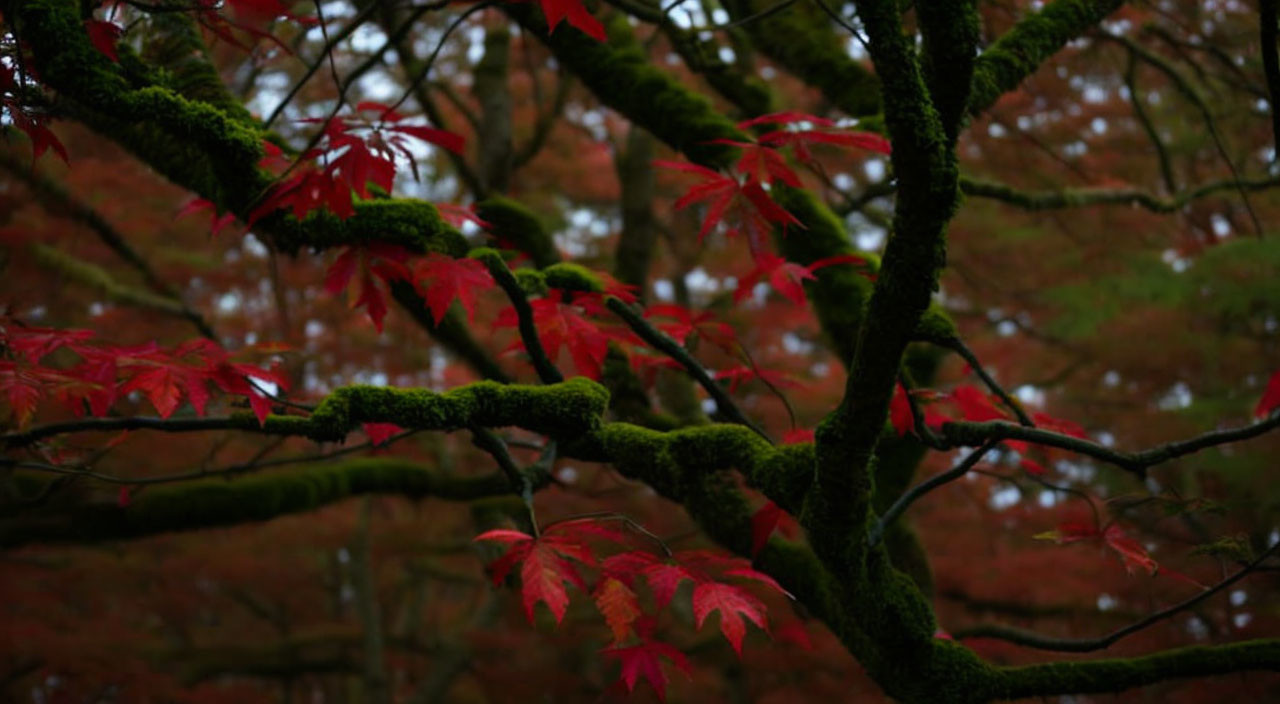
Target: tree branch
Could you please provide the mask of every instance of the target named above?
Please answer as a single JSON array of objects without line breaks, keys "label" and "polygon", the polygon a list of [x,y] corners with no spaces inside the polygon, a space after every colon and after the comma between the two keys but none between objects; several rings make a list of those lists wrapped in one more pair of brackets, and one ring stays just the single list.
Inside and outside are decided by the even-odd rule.
[{"label": "tree branch", "polygon": [[1030,428],[999,421],[978,423],[964,422],[949,422],[942,425],[942,437],[952,444],[974,446],[990,440],[1000,441],[1008,439],[1021,440],[1072,451],[1116,466],[1144,478],[1147,468],[1208,448],[1254,438],[1280,426],[1280,414],[1274,414],[1267,419],[1245,426],[1210,432],[1189,439],[1156,446],[1139,452],[1123,452],[1103,446],[1089,440],[1032,427]]},{"label": "tree branch", "polygon": [[1020,629],[994,624],[972,626],[952,633],[956,639],[977,638],[994,638],[1037,649],[1061,652],[1089,652],[1105,649],[1121,639],[1184,611],[1192,608],[1236,583],[1255,570],[1280,547],[1280,542],[1272,545],[1256,559],[1233,575],[1213,586],[1183,601],[1161,610],[1129,625],[1097,638],[1055,638]]}]

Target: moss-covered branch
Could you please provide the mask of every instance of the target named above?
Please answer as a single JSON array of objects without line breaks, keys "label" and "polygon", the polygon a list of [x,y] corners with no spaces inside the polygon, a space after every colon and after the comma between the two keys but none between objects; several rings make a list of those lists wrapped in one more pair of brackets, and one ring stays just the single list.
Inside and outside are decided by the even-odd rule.
[{"label": "moss-covered branch", "polygon": [[24,513],[0,520],[0,547],[10,548],[25,544],[56,542],[87,542],[129,538],[261,521],[308,511],[358,495],[369,494],[399,495],[414,498],[434,497],[463,501],[502,495],[512,492],[506,477],[500,473],[466,477],[449,474],[398,458],[359,459],[310,467],[296,472],[239,479],[234,481],[214,480],[151,488],[138,494],[127,506],[120,507],[112,496],[100,503],[74,506],[64,511]]},{"label": "moss-covered branch", "polygon": [[710,142],[717,139],[744,140],[745,136],[704,97],[685,87],[669,74],[649,62],[643,48],[634,36],[624,17],[617,16],[607,23],[609,41],[603,44],[579,32],[560,31],[548,34],[542,17],[532,5],[521,3],[504,3],[502,9],[548,47],[565,67],[582,80],[601,102],[617,111],[693,161],[711,167],[728,166],[735,159],[736,148]]},{"label": "moss-covered branch", "polygon": [[558,439],[586,436],[600,427],[609,394],[601,385],[579,376],[564,382],[547,386],[505,385],[490,381],[478,382],[439,393],[423,389],[360,386],[341,387],[328,395],[308,417],[269,415],[261,425],[252,413],[238,413],[222,418],[90,418],[46,425],[0,435],[0,442],[11,447],[26,445],[47,437],[76,432],[147,429],[165,432],[189,432],[215,430],[240,430],[277,435],[301,436],[324,442],[340,441],[360,423],[393,423],[407,429],[449,431],[477,425],[488,427],[516,426]]},{"label": "moss-covered branch", "polygon": [[[1172,679],[1192,678],[1260,670],[1280,671],[1280,639],[1262,639],[1216,646],[1195,646],[1165,651],[1145,656],[1078,662],[1061,662],[998,670],[987,698],[1016,699],[1025,697],[1114,692]],[[970,701],[983,701],[976,697]]]},{"label": "moss-covered branch", "polygon": [[[793,5],[763,21],[747,21],[740,27],[750,38],[752,45],[783,68],[822,91],[824,97],[841,110],[853,117],[871,116],[880,112],[880,82],[867,68],[850,57],[846,46],[849,38],[837,34],[830,19],[813,3],[801,2]],[[740,21],[766,10],[775,0],[729,0],[723,4],[734,21]]]},{"label": "moss-covered branch", "polygon": [[1105,17],[1123,4],[1123,0],[1052,0],[1039,11],[1028,16],[984,50],[976,61],[968,105],[968,113],[976,115],[986,110],[1003,94],[1015,89],[1024,79],[1036,71],[1040,65],[1069,42],[1099,24]]}]

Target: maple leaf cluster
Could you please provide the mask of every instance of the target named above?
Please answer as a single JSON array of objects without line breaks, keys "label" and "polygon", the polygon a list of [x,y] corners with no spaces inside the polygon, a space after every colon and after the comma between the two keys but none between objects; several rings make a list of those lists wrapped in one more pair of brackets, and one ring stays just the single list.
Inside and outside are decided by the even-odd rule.
[{"label": "maple leaf cluster", "polygon": [[[656,615],[671,605],[684,581],[692,584],[691,605],[696,628],[701,628],[713,612],[719,614],[719,630],[740,656],[748,622],[767,631],[767,606],[742,586],[724,580],[742,580],[786,595],[774,579],[752,568],[749,561],[704,550],[659,554],[632,546],[632,537],[599,518],[580,518],[552,523],[535,536],[512,529],[493,529],[474,539],[506,545],[506,551],[489,566],[494,585],[499,586],[518,569],[523,606],[528,619],[532,624],[538,603],[545,605],[559,625],[569,607],[569,585],[590,597],[611,631],[612,643],[602,651],[621,662],[620,682],[631,692],[641,676],[664,698],[667,679],[660,664],[663,658],[687,673],[689,663],[677,648],[654,638]],[[642,582],[651,594],[653,609],[649,614],[640,595]],[[601,543],[621,550],[602,558],[596,556]],[[591,581],[583,573],[588,568],[596,573]]]},{"label": "maple leaf cluster", "polygon": [[[212,395],[209,384],[227,394],[246,397],[260,423],[264,422],[272,403],[256,381],[287,389],[289,380],[278,370],[235,361],[229,352],[210,340],[200,338],[167,349],[153,342],[134,346],[119,346],[94,341],[92,331],[28,326],[0,317],[0,391],[17,426],[26,426],[43,398],[52,396],[74,415],[104,416],[118,399],[135,391],[145,396],[160,417],[168,419],[186,398],[198,415],[203,415]],[[42,364],[46,358],[65,349],[80,359],[76,364],[55,367]]]},{"label": "maple leaf cluster", "polygon": [[737,147],[742,152],[729,175],[695,164],[671,161],[654,161],[655,166],[696,176],[701,180],[686,191],[674,204],[677,210],[699,203],[706,203],[699,235],[701,240],[722,224],[729,236],[743,235],[757,266],[740,278],[734,301],[747,297],[756,283],[767,278],[776,291],[797,305],[804,303],[802,281],[815,279],[814,272],[823,267],[839,264],[865,264],[865,260],[852,255],[827,258],[805,267],[785,260],[769,251],[769,239],[775,227],[781,228],[785,236],[788,226],[803,228],[803,224],[771,197],[765,185],[803,188],[800,177],[784,157],[783,149],[788,147],[797,161],[816,170],[821,168],[810,149],[810,145],[821,144],[890,154],[890,142],[875,133],[839,129],[835,121],[799,112],[780,112],[740,122],[737,127],[744,130],[763,125],[779,125],[783,128],[762,133],[754,142],[718,138],[708,143]]},{"label": "maple leaf cluster", "polygon": [[405,116],[386,105],[374,102],[362,102],[355,105],[355,115],[328,119],[305,119],[301,121],[321,124],[321,143],[300,155],[298,165],[284,157],[282,150],[269,142],[262,143],[266,154],[259,166],[269,170],[281,170],[285,173],[249,214],[249,224],[278,209],[289,209],[299,221],[312,211],[323,207],[344,220],[354,214],[353,193],[362,198],[370,198],[369,183],[388,193],[393,189],[396,155],[404,157],[416,169],[416,161],[406,138],[411,138],[461,154],[464,146],[463,137],[450,132],[422,125],[403,124]]}]

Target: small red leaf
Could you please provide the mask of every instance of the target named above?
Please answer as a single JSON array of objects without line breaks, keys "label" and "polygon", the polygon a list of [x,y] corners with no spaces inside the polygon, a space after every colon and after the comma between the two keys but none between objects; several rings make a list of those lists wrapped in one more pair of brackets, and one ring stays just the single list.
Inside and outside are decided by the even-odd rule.
[{"label": "small red leaf", "polygon": [[647,639],[639,645],[624,647],[607,648],[601,653],[619,660],[621,665],[621,680],[626,686],[628,692],[633,691],[638,680],[643,676],[654,689],[659,699],[665,701],[666,686],[668,681],[661,664],[661,659],[666,659],[688,676],[691,671],[686,657],[678,650],[668,644]]},{"label": "small red leaf", "polygon": [[392,423],[363,423],[362,429],[374,446],[378,446],[385,445],[391,437],[399,433],[404,431],[404,428]]},{"label": "small red leaf", "polygon": [[439,325],[454,300],[458,300],[469,320],[474,319],[475,293],[494,287],[494,281],[483,263],[473,259],[457,259],[441,254],[432,254],[414,261],[412,267],[412,278],[415,287],[425,300],[435,322]]},{"label": "small red leaf", "polygon": [[741,656],[742,642],[746,632],[745,621],[750,621],[762,629],[767,629],[764,613],[766,608],[757,599],[738,587],[732,585],[715,582],[706,582],[695,586],[693,597],[693,606],[696,625],[700,629],[712,611],[720,611],[720,630],[732,646],[737,654]]},{"label": "small red leaf", "polygon": [[1280,406],[1280,371],[1276,371],[1269,379],[1266,390],[1255,407],[1254,414],[1256,418],[1264,418],[1269,417],[1274,410]]},{"label": "small red leaf", "polygon": [[755,557],[765,545],[777,526],[784,513],[773,501],[769,501],[751,516],[752,538],[751,556]]},{"label": "small red leaf", "polygon": [[119,38],[123,32],[123,28],[111,22],[92,19],[86,19],[84,23],[91,42],[98,51],[114,62],[118,63],[119,59],[116,48]]}]

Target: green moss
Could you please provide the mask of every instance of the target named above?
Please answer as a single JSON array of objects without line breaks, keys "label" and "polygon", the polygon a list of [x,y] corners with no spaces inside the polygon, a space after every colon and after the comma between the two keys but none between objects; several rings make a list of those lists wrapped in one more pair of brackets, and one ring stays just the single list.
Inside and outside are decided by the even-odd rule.
[{"label": "green moss", "polygon": [[509,243],[520,251],[530,256],[535,266],[540,269],[547,267],[560,261],[560,254],[550,234],[539,217],[519,203],[511,199],[499,196],[492,196],[474,204],[476,214],[490,225],[489,230],[494,236]]},{"label": "green moss", "polygon": [[786,511],[797,512],[811,480],[814,448],[810,445],[775,447],[744,426],[717,424],[681,429],[664,433],[625,423],[609,423],[601,429],[597,437],[604,451],[623,474],[645,481],[662,493],[674,496],[682,495],[681,487],[703,475],[729,469],[738,469],[750,485],[761,490]]},{"label": "green moss", "polygon": [[648,391],[632,370],[629,358],[615,345],[611,344],[603,365],[601,383],[610,391],[610,402],[609,409],[614,420],[633,424],[661,431],[672,430],[680,426],[679,422],[672,416],[654,411],[651,405]]},{"label": "green moss", "polygon": [[215,106],[239,122],[250,123],[253,119],[249,112],[223,83],[216,68],[211,62],[199,29],[191,16],[180,12],[163,12],[149,15],[147,21],[150,26],[140,58],[148,65],[165,72],[166,79],[163,84],[188,99],[207,103]]},{"label": "green moss", "polygon": [[[799,2],[765,20],[745,23],[742,28],[750,37],[754,46],[778,64],[804,81],[820,89],[826,99],[854,118],[874,114],[880,111],[880,83],[869,70],[849,56],[846,36],[835,31],[829,18],[817,6]],[[764,0],[729,0],[723,4],[735,21],[770,8],[771,3]]]},{"label": "green moss", "polygon": [[548,287],[572,291],[604,293],[604,285],[595,272],[583,266],[573,263],[560,263],[545,268],[542,272]]},{"label": "green moss", "polygon": [[1041,10],[1025,18],[985,49],[976,61],[968,104],[970,114],[980,113],[989,107],[1003,94],[1016,88],[1020,82],[1040,67],[1043,62],[1056,53],[1066,44],[1097,24],[1109,14],[1121,6],[1121,0],[1053,0]]},{"label": "green moss", "polygon": [[666,72],[649,63],[643,46],[636,39],[623,16],[615,16],[607,21],[608,43],[601,43],[579,32],[561,31],[548,34],[542,17],[531,5],[507,3],[501,8],[552,50],[558,61],[576,75],[600,100],[695,162],[711,167],[728,166],[736,160],[737,148],[710,142],[717,139],[744,139],[744,135],[704,97],[686,88]]},{"label": "green moss", "polygon": [[314,211],[300,222],[283,212],[263,220],[263,226],[269,229],[281,249],[290,252],[306,247],[318,249],[369,242],[384,242],[401,245],[414,252],[437,252],[456,257],[464,255],[468,248],[464,237],[441,219],[437,210],[425,202],[408,199],[364,200],[355,203],[355,215],[343,221],[328,211]]},{"label": "green moss", "polygon": [[529,296],[545,296],[548,292],[548,285],[542,273],[532,269],[522,268],[514,271],[513,273],[521,289]]},{"label": "green moss", "polygon": [[[74,115],[130,149],[171,180],[244,217],[270,185],[269,176],[257,169],[265,134],[244,119],[243,111],[227,107],[223,98],[206,103],[207,92],[198,93],[201,99],[188,99],[169,86],[130,84],[121,68],[92,47],[74,4],[51,0],[20,3],[15,15],[22,35],[34,49],[35,62],[43,81],[74,101]],[[261,220],[259,228],[271,233],[282,250],[292,252],[304,247],[321,248],[384,240],[418,252],[437,251],[459,256],[466,248],[461,235],[441,220],[435,209],[420,201],[387,199],[357,202],[355,216],[344,221],[326,212],[313,213],[300,223],[282,212]],[[135,82],[159,75],[152,69],[137,68],[129,73]],[[179,38],[179,48],[191,49],[196,38],[188,34]]]},{"label": "green moss", "polygon": [[406,428],[441,430],[464,428],[472,424],[488,427],[517,426],[556,438],[570,438],[589,434],[600,427],[610,397],[604,387],[586,378],[578,377],[559,384],[538,386],[508,385],[484,381],[438,393],[425,390],[364,386],[343,387],[330,394],[311,415],[308,436],[318,440],[336,440],[359,423],[376,422],[394,423]]}]

